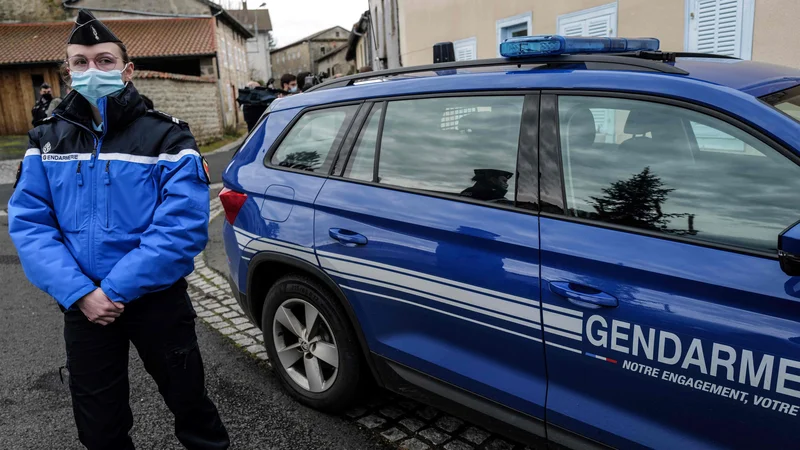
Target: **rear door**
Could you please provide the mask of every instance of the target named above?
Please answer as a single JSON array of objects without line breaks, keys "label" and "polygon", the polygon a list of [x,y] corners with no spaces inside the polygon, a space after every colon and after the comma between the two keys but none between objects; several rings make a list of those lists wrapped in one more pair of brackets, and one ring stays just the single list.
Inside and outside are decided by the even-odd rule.
[{"label": "rear door", "polygon": [[[784,275],[775,256],[778,233],[800,219],[800,168],[796,159],[759,133],[712,111],[690,105],[644,97],[595,95],[544,95],[542,99],[542,191],[541,246],[543,322],[550,384],[548,392],[548,437],[563,441],[565,429],[620,448],[796,448],[800,405],[800,278]],[[594,123],[597,116],[615,117],[616,128],[598,134]]]},{"label": "rear door", "polygon": [[546,382],[541,334],[539,300],[538,218],[535,214],[536,176],[535,166],[538,95],[470,95],[375,102],[348,156],[344,151],[340,163],[344,170],[326,181],[315,203],[315,243],[321,267],[340,284],[354,308],[372,351],[394,364],[395,370],[421,373],[452,386],[527,414],[531,419],[521,423],[532,432],[542,435]]}]

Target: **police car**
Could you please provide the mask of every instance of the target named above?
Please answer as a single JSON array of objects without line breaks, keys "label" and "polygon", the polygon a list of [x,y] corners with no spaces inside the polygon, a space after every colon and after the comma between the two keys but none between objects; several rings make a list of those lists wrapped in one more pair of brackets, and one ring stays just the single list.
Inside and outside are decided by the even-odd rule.
[{"label": "police car", "polygon": [[335,80],[273,103],[224,172],[225,241],[232,287],[242,308],[262,331],[270,360],[288,391],[302,403],[331,412],[345,407],[369,378],[391,390],[443,408],[528,443],[542,438],[571,447],[666,448],[797,448],[800,415],[800,70],[713,55],[661,52],[655,39],[532,37],[504,41],[500,59],[445,63],[356,75]]}]

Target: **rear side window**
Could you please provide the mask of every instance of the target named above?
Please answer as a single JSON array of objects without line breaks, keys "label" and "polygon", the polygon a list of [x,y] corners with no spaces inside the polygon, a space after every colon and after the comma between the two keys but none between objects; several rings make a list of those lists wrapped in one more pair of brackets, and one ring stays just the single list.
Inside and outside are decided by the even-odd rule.
[{"label": "rear side window", "polygon": [[[558,102],[560,139],[566,201],[568,214],[580,218],[621,225],[709,242],[775,253],[779,233],[800,218],[797,194],[800,190],[800,167],[772,148],[749,134],[723,121],[689,109],[643,101],[596,97],[562,96]],[[598,118],[602,119],[606,127],[598,127]]]},{"label": "rear side window", "polygon": [[524,96],[479,96],[474,97],[454,97],[395,101],[387,103],[381,136],[378,136],[378,116],[374,110],[362,133],[358,149],[349,163],[351,177],[360,179],[373,178],[374,139],[380,138],[377,183],[469,198],[476,200],[513,205],[515,196],[517,153]]},{"label": "rear side window", "polygon": [[357,104],[329,109],[312,111],[304,114],[293,126],[272,156],[270,163],[277,166],[319,173],[327,173],[329,169],[350,122],[358,109]]}]

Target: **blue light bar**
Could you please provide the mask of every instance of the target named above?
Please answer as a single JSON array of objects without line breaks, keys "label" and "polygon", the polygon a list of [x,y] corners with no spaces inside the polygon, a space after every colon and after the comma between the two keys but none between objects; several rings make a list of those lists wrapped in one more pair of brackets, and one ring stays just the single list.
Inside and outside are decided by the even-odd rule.
[{"label": "blue light bar", "polygon": [[500,52],[503,57],[510,58],[516,58],[549,55],[588,53],[613,53],[639,51],[658,51],[660,44],[659,40],[655,38],[633,38],[587,37],[566,37],[558,35],[538,35],[512,38],[505,40],[500,46]]}]

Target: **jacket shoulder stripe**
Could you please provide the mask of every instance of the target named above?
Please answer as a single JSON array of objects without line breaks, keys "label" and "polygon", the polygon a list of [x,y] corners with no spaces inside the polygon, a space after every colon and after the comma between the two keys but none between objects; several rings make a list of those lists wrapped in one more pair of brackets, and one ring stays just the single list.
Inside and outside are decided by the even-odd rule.
[{"label": "jacket shoulder stripe", "polygon": [[186,156],[200,156],[199,152],[193,149],[186,149],[174,154],[162,154],[158,156],[144,156],[121,153],[102,153],[98,155],[98,159],[103,160],[112,160],[154,165],[162,161],[171,162],[176,162]]},{"label": "jacket shoulder stripe", "polygon": [[26,150],[24,157],[35,156],[39,156],[42,154],[41,153],[40,149],[36,148],[31,148]]}]

